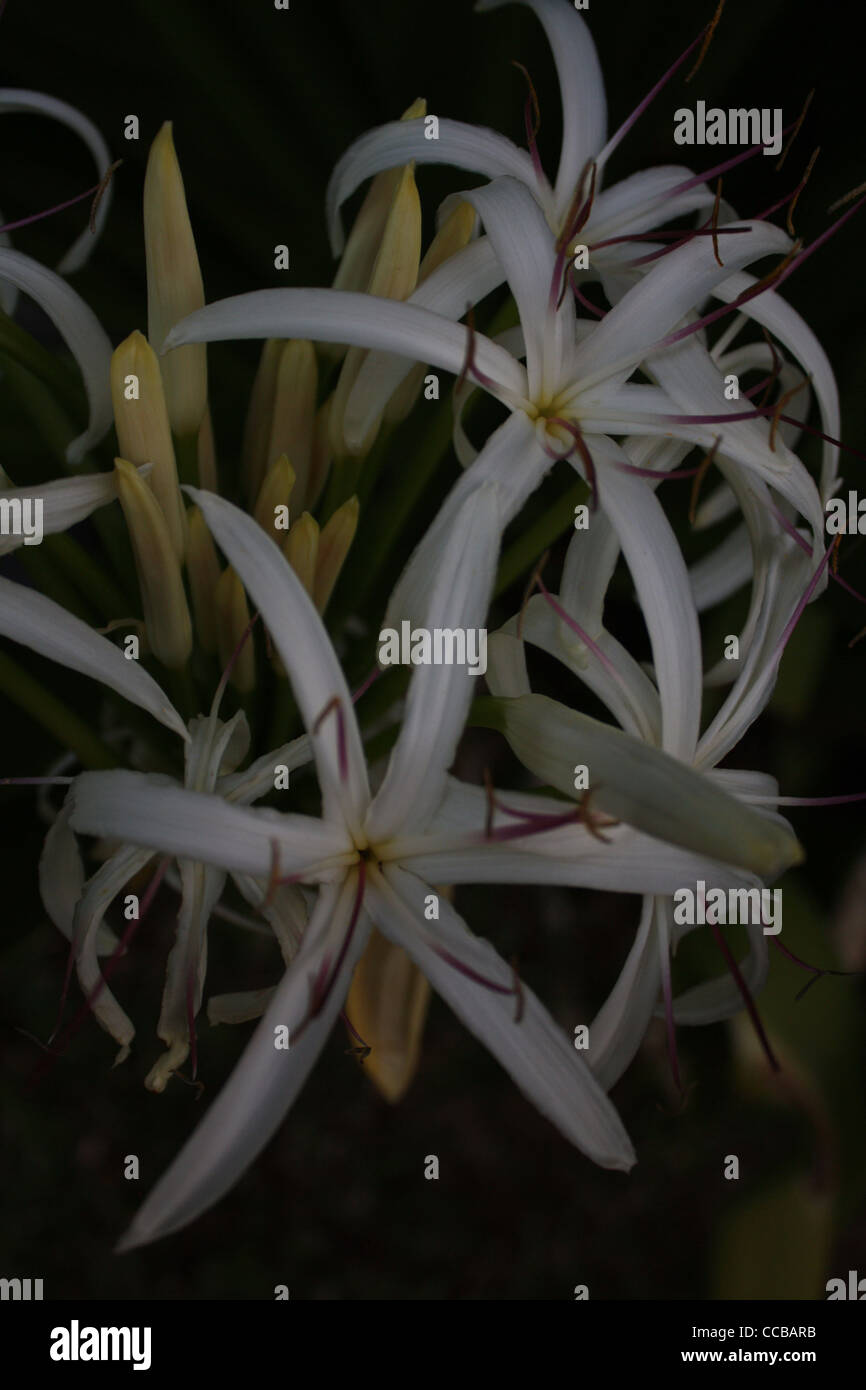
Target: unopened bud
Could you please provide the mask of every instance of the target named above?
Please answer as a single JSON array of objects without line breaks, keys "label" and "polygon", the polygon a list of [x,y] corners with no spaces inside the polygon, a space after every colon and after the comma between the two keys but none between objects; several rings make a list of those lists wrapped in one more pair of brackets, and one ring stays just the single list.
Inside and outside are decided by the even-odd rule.
[{"label": "unopened bud", "polygon": [[187,566],[196,630],[201,647],[208,652],[215,652],[217,648],[216,591],[220,575],[220,568],[215,547],[203,515],[197,507],[188,513],[189,534],[187,558]]},{"label": "unopened bud", "polygon": [[254,511],[255,518],[264,531],[278,543],[284,541],[289,528],[289,503],[295,482],[295,473],[286,455],[282,454],[268,471],[259,492]]},{"label": "unopened bud", "polygon": [[147,480],[161,508],[175,553],[180,559],[184,555],[186,539],[185,511],[179,487],[174,449],[158,359],[144,335],[135,330],[112,354],[110,376],[115,421],[121,457],[136,465],[152,464]]},{"label": "unopened bud", "polygon": [[220,577],[216,590],[217,642],[220,661],[224,668],[233,661],[230,680],[240,694],[249,694],[255,687],[255,659],[252,638],[247,632],[250,622],[250,615],[245,592],[240,578],[232,568],[227,568]]},{"label": "unopened bud", "polygon": [[[144,182],[144,224],[148,301],[148,338],[158,353],[171,327],[205,304],[201,273],[185,197],[183,181],[174,146],[171,122],[165,122],[151,147]],[[185,438],[197,435],[207,403],[206,344],[192,344],[172,350],[160,360],[170,423],[175,434]]]},{"label": "unopened bud", "polygon": [[357,497],[351,497],[336,510],[320,533],[313,595],[315,606],[320,613],[324,612],[346,559],[357,529],[359,513],[359,502]]},{"label": "unopened bud", "polygon": [[283,553],[311,598],[314,593],[319,544],[319,527],[317,521],[306,511],[293,525],[284,545]]},{"label": "unopened bud", "polygon": [[426,978],[401,947],[390,942],[374,928],[355,970],[345,1007],[358,1033],[371,1048],[364,1069],[386,1100],[395,1103],[404,1095],[416,1071],[429,1000],[430,989]]},{"label": "unopened bud", "polygon": [[192,627],[178,557],[174,550],[163,513],[153,494],[132,463],[119,458],[114,461],[118,493],[129,531],[139,580],[145,624],[150,645],[157,658],[171,669],[180,669],[188,660],[192,647]]}]

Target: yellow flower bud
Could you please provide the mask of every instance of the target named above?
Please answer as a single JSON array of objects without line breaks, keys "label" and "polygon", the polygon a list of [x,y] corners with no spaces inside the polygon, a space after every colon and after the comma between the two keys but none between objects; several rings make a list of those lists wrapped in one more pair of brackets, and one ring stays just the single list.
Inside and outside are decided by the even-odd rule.
[{"label": "yellow flower bud", "polygon": [[131,462],[117,457],[115,464],[118,495],[129,530],[139,581],[148,640],[155,655],[169,668],[178,669],[185,665],[192,650],[192,627],[178,558],[172,545],[164,515],[150,489]]},{"label": "yellow flower bud", "polygon": [[241,472],[246,484],[247,495],[251,503],[256,498],[267,469],[273,406],[278,368],[284,340],[266,340],[263,346],[248,408],[241,451]]},{"label": "yellow flower bud", "polygon": [[312,598],[314,591],[319,544],[319,525],[308,512],[304,512],[292,527],[283,547],[283,553],[308,593]]},{"label": "yellow flower bud", "polygon": [[137,466],[149,462],[152,466],[147,481],[161,508],[175,553],[180,559],[184,555],[186,540],[185,510],[179,486],[174,449],[158,359],[143,334],[135,331],[117,347],[111,358],[110,379],[116,428],[121,456]]},{"label": "yellow flower bud", "polygon": [[[476,214],[471,205],[461,201],[449,214],[436,234],[422,261],[418,274],[417,285],[422,284],[434,270],[469,243],[474,227]],[[394,393],[384,413],[385,420],[394,423],[404,419],[413,407],[427,371],[425,364],[420,363],[415,366],[402,384]]]},{"label": "yellow flower bud", "polygon": [[314,345],[306,340],[269,340],[264,346],[249,405],[242,449],[242,470],[251,504],[257,498],[265,475],[281,454],[288,454],[297,475],[296,501],[303,506],[306,483],[310,470],[316,407],[318,373]]},{"label": "yellow flower bud", "polygon": [[[369,293],[378,297],[402,300],[408,298],[416,286],[420,260],[422,221],[420,200],[414,176],[414,165],[404,166],[400,172],[367,289]],[[330,420],[330,443],[333,453],[340,458],[353,451],[364,457],[375,440],[381,421],[375,422],[359,450],[350,451],[345,439],[344,424],[345,406],[367,354],[367,349],[352,346],[347,353],[336,389]]]},{"label": "yellow flower bud", "polygon": [[[203,284],[185,197],[183,181],[174,146],[171,122],[165,122],[151,147],[144,182],[144,228],[148,300],[148,338],[158,353],[170,329],[180,320],[205,304]],[[180,437],[197,436],[207,401],[206,345],[194,344],[175,349],[160,360],[171,428]]]},{"label": "yellow flower bud", "polygon": [[220,575],[220,567],[215,547],[203,515],[197,507],[189,512],[189,532],[187,565],[196,629],[201,647],[208,652],[217,651],[216,590]]},{"label": "yellow flower bud", "polygon": [[359,513],[359,502],[357,497],[352,497],[336,510],[320,533],[313,596],[315,605],[320,613],[324,612],[351,546],[357,528]]},{"label": "yellow flower bud", "polygon": [[310,509],[315,507],[321,495],[330,470],[332,459],[329,440],[330,434],[330,417],[334,398],[332,393],[323,403],[315,417],[310,469],[305,497],[296,499]]},{"label": "yellow flower bud", "polygon": [[238,653],[238,648],[250,623],[250,615],[245,592],[240,578],[232,568],[227,568],[220,577],[216,590],[217,641],[220,661],[224,669],[235,658],[230,680],[240,694],[245,695],[255,688],[255,659],[252,635],[248,635]]},{"label": "yellow flower bud", "polygon": [[357,1032],[371,1051],[364,1064],[364,1069],[386,1100],[396,1104],[405,1093],[416,1072],[430,992],[428,981],[401,947],[393,944],[373,928],[364,952],[355,968],[346,1006],[346,1012]]},{"label": "yellow flower bud", "polygon": [[289,527],[289,502],[295,483],[295,473],[286,455],[282,454],[268,471],[258,495],[254,511],[255,518],[264,531],[277,542],[285,541]]}]

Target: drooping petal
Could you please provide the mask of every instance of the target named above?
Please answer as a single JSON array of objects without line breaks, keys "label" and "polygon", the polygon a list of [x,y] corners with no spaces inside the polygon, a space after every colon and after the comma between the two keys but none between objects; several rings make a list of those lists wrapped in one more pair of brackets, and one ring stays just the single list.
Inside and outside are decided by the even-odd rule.
[{"label": "drooping petal", "polygon": [[[323,289],[274,289],[253,292],[216,302],[188,316],[175,327],[165,341],[164,351],[189,343],[249,338],[300,337],[390,351],[459,374],[466,358],[467,330],[424,308],[364,294]],[[480,334],[475,334],[476,365],[491,382],[491,391],[505,400],[526,397],[525,371],[510,355]]]},{"label": "drooping petal", "polygon": [[279,876],[333,876],[349,858],[345,835],[335,827],[307,816],[230,805],[220,796],[186,790],[167,777],[124,771],[82,774],[75,782],[71,826],[81,833],[110,836],[135,844],[268,880],[276,865]]},{"label": "drooping petal", "polygon": [[[85,872],[75,835],[69,824],[73,798],[69,794],[47,832],[39,862],[39,885],[43,906],[54,924],[68,940],[72,941],[76,908],[84,887]],[[104,923],[99,927],[95,942],[96,954],[109,954],[118,943],[115,934]]]},{"label": "drooping petal", "polygon": [[113,420],[110,386],[111,343],[93,312],[62,278],[26,255],[6,247],[0,247],[0,279],[8,280],[31,297],[50,318],[69,347],[82,374],[89,404],[90,415],[88,429],[69,444],[66,454],[70,463],[78,462],[89,449],[103,437],[111,426]]},{"label": "drooping petal", "polygon": [[303,718],[312,739],[327,818],[337,824],[346,823],[358,828],[370,797],[362,745],[348,687],[326,631],[310,597],[276,545],[262,545],[262,531],[254,520],[225,499],[190,488],[191,494],[204,515],[213,534],[243,582],[260,613],[286,669]]},{"label": "drooping petal", "polygon": [[0,634],[32,649],[41,655],[101,682],[147,712],[185,740],[189,737],[185,723],[154,679],[137,662],[127,660],[116,646],[51,599],[5,578],[0,578]]},{"label": "drooping petal", "polygon": [[[299,954],[279,985],[263,1018],[231,1076],[182,1150],[147,1198],[117,1249],[128,1250],[179,1230],[223,1197],[278,1129],[318,1057],[346,995],[351,974],[365,944],[370,924],[359,920],[328,992],[315,1015],[310,1012],[323,963],[335,961],[351,918],[355,896],[355,874],[341,883],[323,888]],[[288,1047],[279,1046],[279,1029],[288,1028]]]},{"label": "drooping petal", "polygon": [[612,990],[590,1025],[587,1060],[593,1073],[604,1088],[610,1091],[631,1063],[649,1026],[658,997],[661,979],[654,927],[659,898],[648,894],[643,901],[639,925],[629,954]]},{"label": "drooping petal", "polygon": [[[486,614],[495,575],[502,526],[496,485],[488,482],[477,489],[458,511],[432,578],[422,628],[429,636],[447,632],[449,665],[418,665],[411,680],[400,733],[390,759],[385,779],[369,810],[365,828],[372,843],[388,839],[407,826],[423,827],[441,799],[446,773],[454,757],[470,702],[477,690],[476,676],[486,670]],[[460,637],[464,642],[465,663],[457,664]],[[471,675],[468,663],[473,653],[476,661],[475,676]]]},{"label": "drooping petal", "polygon": [[[439,898],[440,920],[424,931],[424,905],[429,885],[393,866],[370,877],[369,908],[381,931],[408,953],[461,1020],[496,1057],[530,1101],[576,1146],[601,1166],[628,1171],[636,1157],[618,1115],[569,1038],[560,1030],[534,994],[522,984],[516,991],[514,972],[487,941],[473,937],[446,899]],[[471,978],[471,973],[495,985],[494,990]]]},{"label": "drooping petal", "polygon": [[[5,503],[14,509],[16,502],[23,508],[21,515],[27,517],[27,507],[37,501],[41,502],[41,515],[37,542],[42,540],[42,535],[62,532],[90,515],[94,510],[111,502],[117,495],[116,481],[112,473],[86,475],[23,487],[0,489],[0,503]],[[23,534],[0,535],[0,556],[27,542]]]},{"label": "drooping petal", "polygon": [[795,837],[767,818],[735,800],[682,761],[539,694],[500,703],[502,729],[521,761],[546,783],[574,796],[573,767],[586,764],[595,807],[656,837],[708,857],[771,877],[803,857]]},{"label": "drooping petal", "polygon": [[344,241],[339,209],[365,179],[376,173],[408,163],[443,163],[493,178],[511,174],[537,193],[540,199],[551,204],[550,192],[539,184],[530,156],[503,136],[489,129],[443,118],[438,119],[438,139],[425,138],[425,119],[392,121],[366,133],[353,143],[335,166],[327,189],[327,218],[332,250],[336,256],[342,252]]}]

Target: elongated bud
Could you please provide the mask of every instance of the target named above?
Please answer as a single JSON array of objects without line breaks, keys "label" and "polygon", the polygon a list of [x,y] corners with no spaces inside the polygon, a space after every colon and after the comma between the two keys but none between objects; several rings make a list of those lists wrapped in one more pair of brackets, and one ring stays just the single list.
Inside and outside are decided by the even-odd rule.
[{"label": "elongated bud", "polygon": [[[337,289],[363,291],[368,289],[371,275],[395,193],[402,171],[399,167],[381,172],[375,176],[349,234],[333,285]],[[427,111],[426,100],[418,97],[399,118],[405,121],[424,117]],[[327,345],[325,351],[332,356],[331,345]],[[336,349],[341,355],[346,349]]]},{"label": "elongated bud", "polygon": [[317,521],[306,511],[293,525],[283,547],[283,553],[310,596],[314,594],[319,544],[319,527]]},{"label": "elongated bud", "polygon": [[198,471],[199,486],[204,489],[218,494],[219,488],[213,427],[210,409],[206,408],[199,430],[197,445]]},{"label": "elongated bud", "polygon": [[[182,178],[173,142],[171,122],[165,122],[151,147],[144,182],[144,223],[148,300],[148,338],[158,353],[170,329],[185,316],[204,306],[204,291],[195,243],[189,218]],[[206,345],[192,344],[173,350],[160,360],[170,423],[175,434],[185,438],[197,435],[207,403]]]},{"label": "elongated bud", "polygon": [[203,515],[197,507],[190,511],[188,520],[189,530],[187,565],[196,630],[201,647],[208,652],[216,652],[217,646],[216,593],[220,572],[220,567],[215,547]]},{"label": "elongated bud", "polygon": [[416,1072],[430,992],[428,981],[400,946],[392,944],[374,928],[355,970],[347,1000],[347,1014],[360,1037],[372,1049],[363,1067],[382,1095],[392,1103],[400,1101]]},{"label": "elongated bud", "polygon": [[119,458],[114,461],[118,494],[130,534],[140,586],[145,624],[150,645],[157,658],[170,669],[179,669],[187,662],[192,648],[192,627],[181,574],[180,563],[171,542],[165,518],[153,494],[132,463]]},{"label": "elongated bud", "polygon": [[[422,261],[418,274],[417,285],[422,284],[432,272],[469,243],[474,227],[476,215],[471,205],[462,201],[450,213],[436,234]],[[384,413],[385,420],[394,423],[404,419],[410,412],[421,389],[427,369],[426,364],[420,363],[414,367],[409,375],[393,395]]]},{"label": "elongated bud", "polygon": [[241,470],[250,504],[257,496],[266,470],[277,374],[280,358],[284,344],[283,340],[270,339],[264,343],[249,402],[241,451]]},{"label": "elongated bud", "polygon": [[[422,225],[421,207],[414,175],[414,165],[407,165],[401,170],[369,281],[368,292],[378,297],[405,300],[415,289],[419,269]],[[365,456],[375,440],[381,420],[375,422],[359,449],[350,451],[345,437],[344,420],[346,404],[361,367],[368,354],[366,349],[351,346],[345,358],[335,393],[330,419],[330,443],[335,456],[342,457],[351,451]]]},{"label": "elongated bud", "polygon": [[240,694],[249,694],[255,687],[255,662],[254,649],[251,637],[247,637],[238,653],[238,648],[250,623],[250,614],[243,585],[235,570],[230,567],[221,574],[216,590],[217,643],[220,661],[224,669],[235,658],[231,673],[230,680]]},{"label": "elongated bud", "polygon": [[136,465],[147,463],[152,465],[147,481],[161,508],[175,553],[180,558],[184,556],[186,541],[185,511],[179,487],[174,449],[158,359],[143,334],[135,331],[117,347],[111,358],[110,378],[116,428],[121,456]]},{"label": "elongated bud", "polygon": [[315,419],[318,375],[315,350],[311,342],[303,340],[290,340],[283,344],[277,369],[266,460],[267,468],[284,453],[290,460],[296,476],[295,506],[306,505],[306,492],[310,469]]},{"label": "elongated bud", "polygon": [[282,454],[267,472],[255,505],[254,515],[262,529],[278,543],[286,539],[289,528],[289,503],[295,483],[295,473],[286,455]]},{"label": "elongated bud", "polygon": [[359,502],[357,497],[351,497],[336,510],[322,529],[319,540],[313,597],[315,605],[320,613],[324,612],[351,546],[357,528],[359,513]]},{"label": "elongated bud", "polygon": [[304,502],[308,510],[314,508],[319,501],[330,471],[332,460],[330,445],[330,419],[334,397],[333,392],[323,403],[315,416],[310,470]]}]

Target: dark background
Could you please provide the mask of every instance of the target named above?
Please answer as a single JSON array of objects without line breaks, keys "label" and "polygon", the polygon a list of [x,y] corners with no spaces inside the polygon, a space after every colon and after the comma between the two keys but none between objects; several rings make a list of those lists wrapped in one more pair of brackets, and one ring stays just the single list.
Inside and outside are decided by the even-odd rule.
[{"label": "dark background", "polygon": [[[234,1191],[191,1229],[151,1249],[115,1259],[112,1244],[197,1117],[196,1092],[179,1084],[155,1098],[141,1084],[158,1046],[151,1033],[172,926],[168,896],[114,982],[139,1029],[138,1047],[127,1066],[112,1072],[113,1043],[89,1025],[48,1075],[31,1084],[60,997],[66,950],[39,905],[35,870],[42,833],[29,792],[5,790],[0,801],[0,867],[3,875],[0,1034],[4,1055],[2,1275],[44,1277],[46,1298],[270,1298],[282,1282],[295,1298],[560,1299],[585,1282],[592,1298],[822,1297],[826,1277],[865,1266],[862,980],[822,979],[799,1004],[793,998],[807,976],[778,959],[762,1008],[792,1080],[787,1103],[769,1099],[760,1062],[742,1059],[729,1027],[680,1032],[680,1055],[690,1090],[685,1108],[671,1092],[663,1042],[654,1034],[614,1095],[640,1157],[630,1178],[597,1170],[556,1134],[438,1000],[433,1000],[420,1072],[405,1102],[391,1110],[366,1083],[336,1032],[281,1133]],[[81,107],[101,129],[121,167],[109,224],[92,261],[73,281],[117,342],[146,319],[140,188],[149,143],[164,119],[172,119],[209,300],[268,285],[328,284],[333,276],[322,211],[329,170],[353,138],[425,95],[431,111],[493,126],[522,143],[523,78],[509,64],[516,57],[532,72],[542,106],[541,152],[553,173],[560,121],[553,67],[538,21],[519,5],[476,17],[468,4],[324,3],[179,3],[10,0],[0,23],[0,82],[43,90]],[[798,213],[798,231],[812,239],[828,225],[827,205],[866,177],[862,143],[862,53],[843,6],[730,0],[703,70],[688,88],[676,77],[616,153],[607,181],[658,161],[707,166],[725,154],[673,146],[673,112],[679,105],[782,106],[789,122],[813,85],[818,89],[806,125],[782,174],[761,156],[728,177],[724,193],[745,214],[792,188],[815,144],[823,151]],[[736,752],[734,763],[774,771],[790,795],[818,795],[866,788],[863,698],[866,645],[847,650],[866,613],[834,585],[793,638],[771,709]],[[635,902],[585,893],[496,888],[462,891],[457,902],[470,924],[511,955],[567,1031],[590,1014],[614,979],[633,929]],[[784,880],[786,942],[807,959],[831,965],[842,904],[863,968],[866,904],[851,879],[863,856],[863,812],[858,807],[792,812],[809,860]],[[826,345],[840,382],[845,440],[864,449],[862,212],[784,288]],[[588,16],[606,75],[611,130],[629,112],[709,17],[708,6],[593,0]],[[77,139],[44,118],[5,115],[0,122],[0,205],[8,221],[72,197],[93,183],[92,165]],[[242,343],[211,350],[212,396],[222,454],[235,450],[258,347]],[[0,696],[0,773],[39,773],[57,752],[56,743]],[[15,234],[15,245],[52,265],[85,221],[82,207]],[[200,1069],[213,1095],[247,1032],[203,1027]],[[0,462],[23,475],[36,466],[9,392],[1,389]],[[16,651],[14,655],[84,713],[92,706],[93,688]],[[214,926],[212,990],[232,988],[235,945],[229,928]],[[443,194],[477,180],[425,167],[418,182],[428,212]],[[866,590],[862,542],[849,538],[841,551],[845,576]],[[469,776],[498,752],[479,740],[464,755]],[[273,245],[290,245],[291,272],[273,270]],[[740,1155],[741,1181],[723,1181],[724,1155]],[[142,1182],[123,1181],[123,1159],[139,1154]],[[124,115],[140,116],[140,142],[122,140]],[[441,1180],[424,1181],[424,1156],[439,1155]],[[849,458],[845,483],[857,487],[863,463]],[[273,960],[251,961],[266,984]],[[814,1186],[816,1155],[830,1161]]]}]

